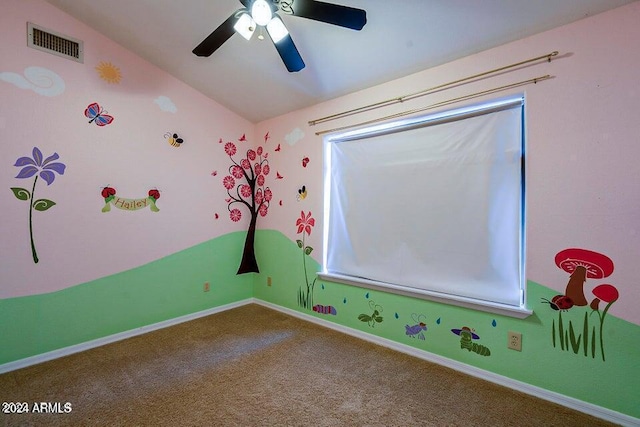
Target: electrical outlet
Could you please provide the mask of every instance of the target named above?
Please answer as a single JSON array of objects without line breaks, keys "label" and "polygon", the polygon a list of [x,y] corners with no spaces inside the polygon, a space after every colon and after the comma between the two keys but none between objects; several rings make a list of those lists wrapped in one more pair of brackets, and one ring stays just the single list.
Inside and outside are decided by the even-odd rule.
[{"label": "electrical outlet", "polygon": [[209,292],[210,290],[210,284],[209,282],[205,282],[203,286],[203,292]]},{"label": "electrical outlet", "polygon": [[522,351],[522,334],[518,332],[514,332],[510,331],[508,333],[508,340],[507,347],[514,350],[518,351]]}]

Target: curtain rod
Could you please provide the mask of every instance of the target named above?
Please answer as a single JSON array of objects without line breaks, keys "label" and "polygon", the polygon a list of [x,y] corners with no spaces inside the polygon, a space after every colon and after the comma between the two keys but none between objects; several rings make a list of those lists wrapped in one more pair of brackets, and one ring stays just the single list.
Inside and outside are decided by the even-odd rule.
[{"label": "curtain rod", "polygon": [[349,116],[402,102],[429,94],[441,89],[475,79],[533,62],[545,59],[551,63],[551,58],[558,55],[558,50],[551,53],[522,61],[505,66],[497,68],[453,81],[442,84],[417,92],[367,105],[314,120],[308,121],[309,126],[313,126],[317,124]]},{"label": "curtain rod", "polygon": [[522,81],[482,91],[443,101],[424,107],[405,111],[398,113],[352,125],[334,128],[317,132],[314,135],[320,135],[353,128],[365,125],[405,116],[420,112],[426,111],[458,102],[475,98],[489,94],[505,90],[532,83],[537,84],[537,83],[551,78],[553,76],[547,75],[537,77]]}]

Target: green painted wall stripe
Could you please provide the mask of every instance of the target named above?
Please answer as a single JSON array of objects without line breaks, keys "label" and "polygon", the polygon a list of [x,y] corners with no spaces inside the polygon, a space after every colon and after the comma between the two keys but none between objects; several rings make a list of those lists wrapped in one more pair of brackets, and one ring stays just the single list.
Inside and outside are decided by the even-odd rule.
[{"label": "green painted wall stripe", "polygon": [[[249,275],[237,276],[236,272],[246,233],[239,232],[225,235],[139,267],[52,293],[0,300],[0,334],[2,341],[0,348],[0,364],[6,363],[173,318],[252,297],[253,277]],[[211,285],[210,292],[203,292],[203,284],[208,281]]]}]

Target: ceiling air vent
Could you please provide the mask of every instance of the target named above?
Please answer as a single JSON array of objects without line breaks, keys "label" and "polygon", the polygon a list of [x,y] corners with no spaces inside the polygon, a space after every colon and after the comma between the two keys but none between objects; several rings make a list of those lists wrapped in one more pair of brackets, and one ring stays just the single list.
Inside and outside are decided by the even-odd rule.
[{"label": "ceiling air vent", "polygon": [[40,50],[62,57],[70,59],[78,62],[83,63],[83,42],[54,32],[36,25],[32,23],[28,23],[28,46]]}]

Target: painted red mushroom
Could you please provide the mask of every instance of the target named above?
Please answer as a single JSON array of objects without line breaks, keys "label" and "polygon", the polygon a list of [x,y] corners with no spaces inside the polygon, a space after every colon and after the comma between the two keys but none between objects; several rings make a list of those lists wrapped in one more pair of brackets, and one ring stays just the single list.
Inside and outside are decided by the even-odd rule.
[{"label": "painted red mushroom", "polygon": [[570,278],[566,287],[565,296],[570,297],[575,306],[586,306],[588,302],[584,294],[584,284],[587,278],[596,279],[600,279],[608,277],[614,270],[613,260],[602,254],[588,250],[576,248],[568,248],[557,253],[555,257],[555,262],[557,266],[570,274]]},{"label": "painted red mushroom", "polygon": [[619,297],[619,293],[617,289],[612,285],[608,284],[602,284],[595,287],[592,292],[596,298],[591,302],[590,307],[594,310],[598,310],[600,301],[603,301],[610,304],[616,301]]}]

